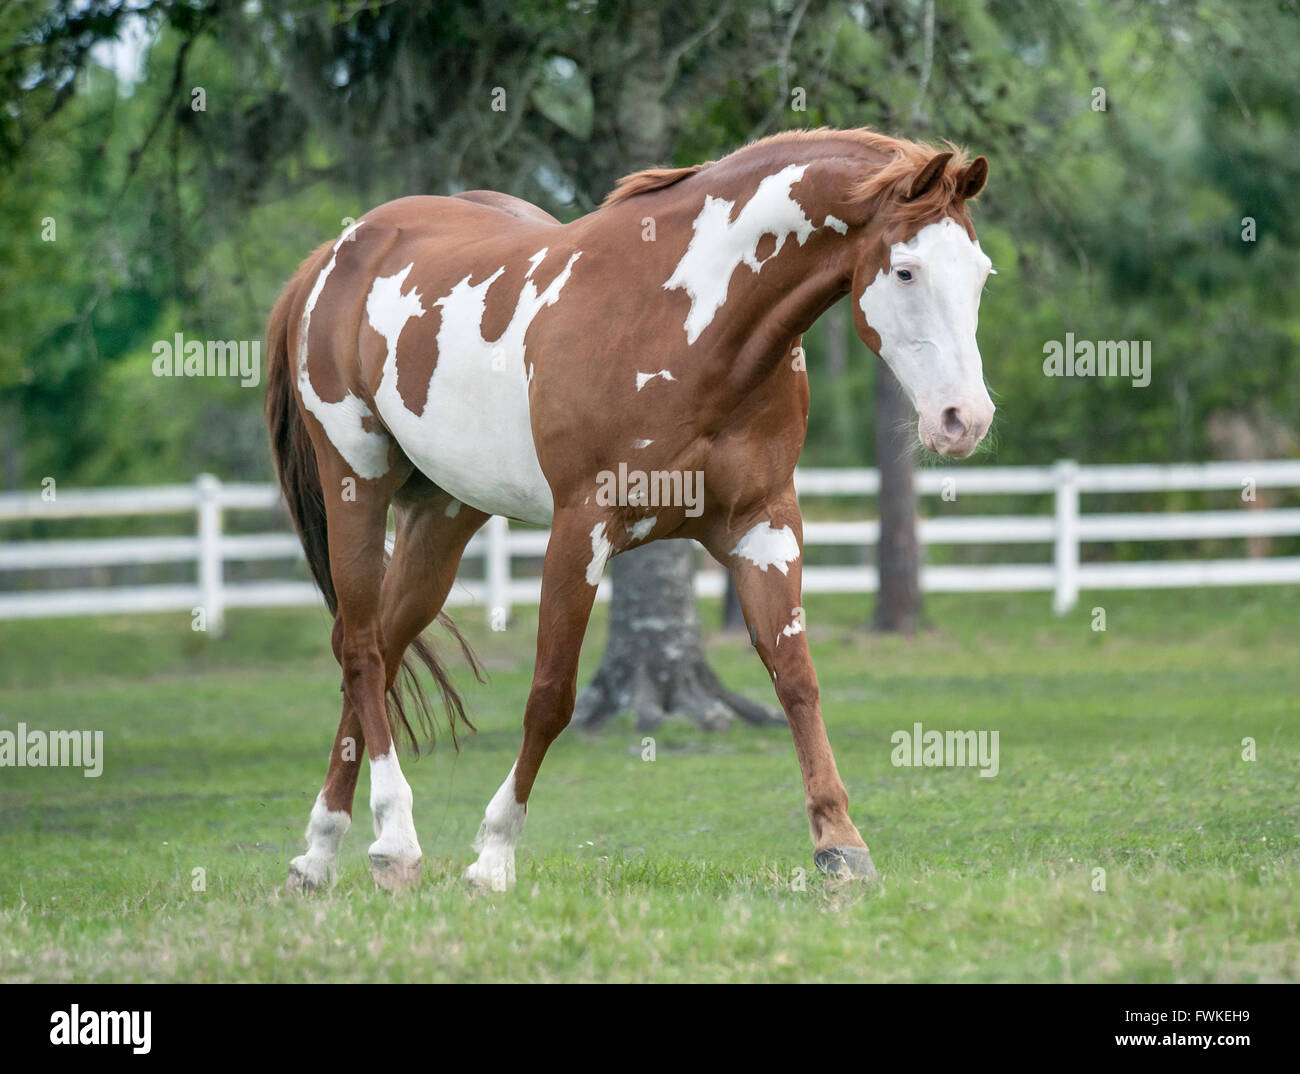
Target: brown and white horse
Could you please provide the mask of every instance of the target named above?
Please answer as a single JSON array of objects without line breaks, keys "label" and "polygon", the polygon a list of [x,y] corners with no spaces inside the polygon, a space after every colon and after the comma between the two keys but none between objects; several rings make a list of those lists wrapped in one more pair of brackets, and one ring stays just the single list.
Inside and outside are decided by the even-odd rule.
[{"label": "brown and white horse", "polygon": [[[372,875],[385,888],[416,881],[422,854],[390,726],[410,728],[395,683],[410,654],[433,670],[455,721],[469,722],[436,657],[419,635],[440,613],[466,543],[493,513],[552,527],[543,572],[535,666],[518,760],[488,805],[466,877],[496,890],[509,887],[529,796],[547,748],[571,720],[580,647],[604,566],[618,552],[661,538],[695,538],[732,570],[753,642],[772,679],[794,736],[817,866],[836,877],[871,878],[876,874],[830,750],[800,609],[802,525],[791,478],[804,440],[810,398],[799,337],[824,310],[850,292],[857,332],[894,370],[916,408],[920,441],[941,454],[964,458],[980,442],[994,417],[975,340],[979,299],[992,264],[980,249],[965,203],[984,186],[988,162],[863,130],[782,133],[696,167],[645,171],[625,178],[599,209],[566,225],[517,198],[490,192],[403,198],[372,210],[303,263],[270,315],[267,414],[279,477],[316,579],[335,615],[332,645],[343,671],[343,711],[329,767],[307,829],[308,850],[290,863],[291,888],[328,885],[350,818],[362,744],[369,751],[375,840],[369,848]],[[601,496],[611,474],[702,475],[702,497],[689,506],[672,495]],[[390,560],[385,553],[386,518],[392,505],[398,526]]]}]

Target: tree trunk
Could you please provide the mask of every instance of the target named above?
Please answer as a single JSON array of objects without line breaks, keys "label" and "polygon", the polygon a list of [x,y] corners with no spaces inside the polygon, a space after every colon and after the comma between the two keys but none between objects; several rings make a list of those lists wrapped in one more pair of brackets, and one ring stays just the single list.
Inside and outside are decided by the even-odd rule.
[{"label": "tree trunk", "polygon": [[[607,645],[595,677],[582,691],[575,706],[574,723],[592,729],[618,713],[633,712],[638,729],[651,730],[672,714],[689,716],[705,729],[721,730],[737,719],[756,724],[785,723],[783,715],[727,690],[709,667],[703,649],[694,592],[694,544],[685,540],[658,541],[614,557],[609,570],[613,589]],[[619,84],[613,98],[619,141],[627,170],[665,163],[670,140],[666,71],[659,12],[643,9],[631,12],[621,32],[628,46]]]},{"label": "tree trunk", "polygon": [[704,654],[694,593],[694,544],[684,540],[664,540],[621,554],[611,564],[613,591],[608,639],[600,667],[575,704],[574,723],[587,728],[597,727],[616,714],[632,712],[638,730],[652,730],[671,714],[690,717],[704,730],[723,730],[737,719],[760,725],[784,723],[784,716],[726,689],[711,670]]},{"label": "tree trunk", "polygon": [[914,634],[920,622],[922,607],[919,579],[920,562],[915,491],[912,411],[901,386],[884,361],[877,358],[876,415],[876,451],[880,477],[880,537],[878,547],[879,585],[873,623],[874,630]]}]

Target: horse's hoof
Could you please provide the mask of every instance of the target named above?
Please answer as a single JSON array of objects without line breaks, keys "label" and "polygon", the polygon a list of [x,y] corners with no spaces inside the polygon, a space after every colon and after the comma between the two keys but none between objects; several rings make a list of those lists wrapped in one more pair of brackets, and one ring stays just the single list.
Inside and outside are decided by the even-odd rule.
[{"label": "horse's hoof", "polygon": [[291,860],[286,885],[286,891],[291,894],[305,894],[329,888],[334,880],[333,869],[327,864],[310,858],[304,855]]},{"label": "horse's hoof", "polygon": [[370,855],[370,869],[373,880],[379,888],[392,892],[407,890],[413,888],[419,883],[422,867],[422,857],[412,860],[380,855]]},{"label": "horse's hoof", "polygon": [[837,880],[853,880],[865,882],[873,882],[879,877],[867,847],[844,846],[827,848],[816,852],[814,858],[815,866],[828,876]]},{"label": "horse's hoof", "polygon": [[516,878],[513,860],[497,860],[485,861],[481,859],[468,866],[463,875],[472,893],[505,892],[514,886]]}]

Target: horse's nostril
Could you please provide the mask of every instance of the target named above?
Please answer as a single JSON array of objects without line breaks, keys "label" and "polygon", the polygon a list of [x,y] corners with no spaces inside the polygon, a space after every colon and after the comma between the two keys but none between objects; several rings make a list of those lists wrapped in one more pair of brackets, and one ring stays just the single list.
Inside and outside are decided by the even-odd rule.
[{"label": "horse's nostril", "polygon": [[956,407],[949,407],[942,412],[942,427],[945,434],[954,439],[962,437],[966,431],[966,427],[960,416]]}]

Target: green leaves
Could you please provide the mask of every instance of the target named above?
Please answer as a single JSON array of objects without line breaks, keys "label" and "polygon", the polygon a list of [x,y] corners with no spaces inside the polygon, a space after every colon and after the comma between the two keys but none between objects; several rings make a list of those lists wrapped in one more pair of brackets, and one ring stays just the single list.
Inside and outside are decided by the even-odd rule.
[{"label": "green leaves", "polygon": [[553,56],[544,61],[539,75],[530,92],[530,100],[540,113],[565,132],[584,142],[591,136],[594,116],[594,101],[589,81],[583,70],[572,60],[564,56]]}]

